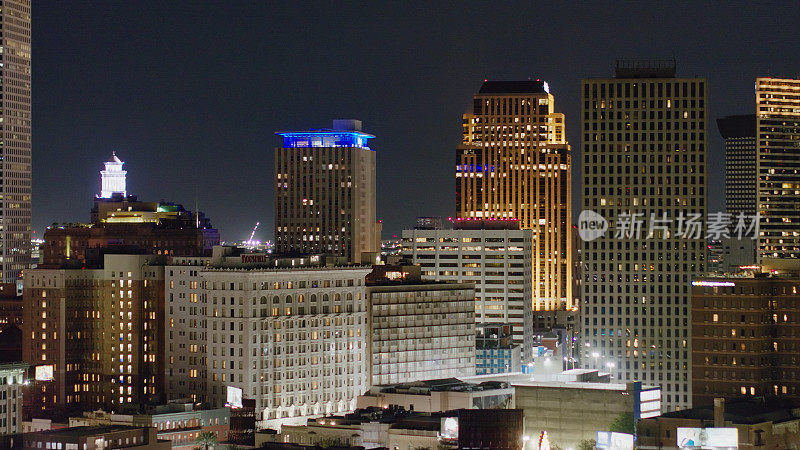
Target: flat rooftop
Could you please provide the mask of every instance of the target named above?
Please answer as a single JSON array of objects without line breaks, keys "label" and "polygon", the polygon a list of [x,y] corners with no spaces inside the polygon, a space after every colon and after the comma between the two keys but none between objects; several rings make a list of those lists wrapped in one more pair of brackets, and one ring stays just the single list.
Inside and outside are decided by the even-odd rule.
[{"label": "flat rooftop", "polygon": [[[725,401],[724,420],[729,421],[734,424],[755,424],[767,422],[778,423],[798,419],[798,414],[794,413],[795,409],[780,405],[771,404],[757,399],[746,399],[742,400]],[[689,409],[662,413],[663,418],[676,418],[714,421],[714,410],[713,406],[706,406]]]},{"label": "flat rooftop", "polygon": [[39,435],[56,436],[73,437],[90,436],[135,430],[146,430],[148,427],[139,427],[119,425],[109,425],[107,426],[85,426],[73,427],[51,430],[37,431],[29,433],[25,433],[25,435]]},{"label": "flat rooftop", "polygon": [[546,94],[550,92],[546,82],[540,80],[506,81],[493,81],[485,80],[477,94]]},{"label": "flat rooftop", "polygon": [[[470,377],[463,377],[462,380],[469,382],[492,381],[505,382],[512,386],[529,387],[556,388],[584,389],[625,391],[628,388],[626,383],[587,382],[547,380],[537,381],[531,374],[527,374],[520,372],[512,372],[514,373],[482,375]],[[559,373],[558,375],[577,375],[595,372],[595,370],[587,369],[574,369]],[[642,385],[643,390],[655,389],[658,386],[650,385]],[[600,376],[608,375],[606,373],[598,372]]]}]

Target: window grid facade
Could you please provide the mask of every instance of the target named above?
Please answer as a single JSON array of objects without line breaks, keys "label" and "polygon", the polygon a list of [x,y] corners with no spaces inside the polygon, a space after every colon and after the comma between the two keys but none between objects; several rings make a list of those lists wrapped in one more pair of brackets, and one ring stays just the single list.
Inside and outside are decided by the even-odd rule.
[{"label": "window grid facade", "polygon": [[610,369],[618,381],[640,381],[661,385],[663,410],[683,409],[691,406],[690,382],[691,378],[689,330],[689,288],[692,277],[705,271],[705,244],[703,239],[691,239],[668,234],[646,239],[646,228],[640,239],[615,239],[615,220],[620,213],[642,213],[645,219],[665,214],[674,220],[681,213],[706,215],[706,80],[701,78],[674,78],[668,76],[631,78],[589,79],[582,82],[583,150],[583,208],[597,212],[609,222],[609,229],[603,237],[583,243],[582,364],[588,368]]},{"label": "window grid facade", "polygon": [[15,283],[21,276],[21,271],[30,265],[31,228],[31,9],[30,0],[5,0],[1,11],[3,52],[0,56],[2,63],[2,107],[0,129],[2,133],[1,153],[0,196],[0,252],[3,283]]},{"label": "window grid facade", "polygon": [[472,284],[447,284],[417,285],[411,284],[388,286],[368,286],[367,290],[370,300],[370,320],[372,337],[370,341],[372,362],[371,367],[372,385],[380,385],[475,375],[475,296]]},{"label": "window grid facade", "polygon": [[757,78],[756,82],[758,167],[758,211],[760,215],[758,249],[759,258],[788,258],[797,259],[800,255],[800,80],[792,79]]},{"label": "window grid facade", "polygon": [[456,157],[456,191],[457,217],[463,219],[507,219],[520,221],[520,228],[533,230],[532,305],[533,311],[560,311],[572,309],[571,182],[571,154],[564,135],[564,115],[555,112],[554,99],[545,82],[496,82],[486,81],[473,100],[473,111],[462,118],[463,140]]},{"label": "window grid facade", "polygon": [[513,342],[523,346],[523,351],[530,352],[533,338],[533,315],[531,307],[531,278],[532,230],[403,230],[402,235],[402,254],[416,265],[421,265],[422,279],[448,282],[471,283],[475,284],[475,322],[479,323],[512,324]]}]

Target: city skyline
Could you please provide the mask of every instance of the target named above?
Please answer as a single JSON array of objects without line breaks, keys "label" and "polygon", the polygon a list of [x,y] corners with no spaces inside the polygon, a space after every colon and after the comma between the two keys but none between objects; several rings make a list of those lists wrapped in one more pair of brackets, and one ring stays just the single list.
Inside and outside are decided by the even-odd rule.
[{"label": "city skyline", "polygon": [[[38,238],[51,222],[87,221],[82,213],[99,188],[94,173],[114,149],[128,162],[130,192],[144,199],[164,195],[190,205],[196,200],[229,242],[246,238],[254,223],[272,224],[271,151],[280,141],[271,133],[281,129],[300,129],[328,122],[331,117],[359,118],[376,138],[378,217],[384,224],[384,237],[398,233],[420,215],[454,215],[453,149],[460,141],[460,116],[470,108],[469,98],[484,79],[509,80],[546,79],[566,116],[567,141],[578,144],[580,78],[609,76],[609,62],[618,57],[676,58],[683,74],[706,76],[709,84],[709,121],[726,115],[752,113],[756,76],[797,77],[800,66],[780,55],[791,54],[800,36],[791,26],[799,14],[793,8],[759,4],[753,7],[698,5],[689,10],[646,5],[582,8],[543,6],[522,15],[514,8],[477,6],[461,10],[401,9],[391,21],[383,18],[387,7],[319,6],[314,10],[287,4],[215,11],[213,24],[206,21],[210,5],[166,6],[157,24],[145,12],[154,8],[111,3],[99,7],[34,4],[34,46],[36,53],[34,114],[41,122],[34,138],[34,229]],[[723,209],[724,144],[713,124],[709,129],[709,211]],[[495,23],[508,24],[498,36],[467,36],[460,40],[440,40],[428,30],[434,22],[446,34],[454,25],[468,22],[480,27]],[[329,21],[342,28],[341,42],[331,43],[321,31]],[[285,44],[280,38],[299,25],[311,33]],[[525,16],[569,17],[563,21],[525,22]],[[273,230],[268,224],[259,228],[256,238],[272,239]],[[695,16],[709,17],[704,30],[692,31]],[[145,37],[156,26],[164,26],[158,40]],[[399,45],[393,36],[406,31],[410,39]],[[619,26],[628,17],[640,18],[633,25]],[[734,23],[739,34],[723,33]],[[605,29],[627,30],[609,36]],[[571,33],[579,38],[580,45],[572,45]],[[426,188],[434,183],[442,187],[433,192]],[[425,48],[423,52],[407,52],[412,47]],[[385,79],[396,82],[386,90]],[[781,33],[780,43],[770,37]],[[374,39],[360,39],[366,32]]]},{"label": "city skyline", "polygon": [[800,448],[800,339],[800,212],[800,61],[792,57],[800,45],[800,9],[790,3],[495,4],[470,0],[458,3],[155,2],[151,0],[78,3],[0,0],[0,418],[0,448],[127,447],[145,450],[246,445],[250,448],[485,448],[509,450],[675,448]]}]

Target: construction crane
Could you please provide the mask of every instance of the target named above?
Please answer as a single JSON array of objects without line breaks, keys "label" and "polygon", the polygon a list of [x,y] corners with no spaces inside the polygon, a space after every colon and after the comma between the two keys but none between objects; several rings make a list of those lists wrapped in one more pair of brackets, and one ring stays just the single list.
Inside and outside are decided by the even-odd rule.
[{"label": "construction crane", "polygon": [[252,242],[256,231],[260,223],[261,222],[257,222],[252,231],[250,236],[248,240],[248,243]]}]

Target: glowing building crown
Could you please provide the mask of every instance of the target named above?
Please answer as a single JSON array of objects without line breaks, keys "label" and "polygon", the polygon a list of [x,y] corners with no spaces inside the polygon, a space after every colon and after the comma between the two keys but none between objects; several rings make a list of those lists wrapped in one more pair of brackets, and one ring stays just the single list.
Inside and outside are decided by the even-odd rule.
[{"label": "glowing building crown", "polygon": [[124,162],[119,159],[113,151],[112,154],[112,159],[104,163],[105,168],[100,171],[101,177],[101,193],[97,196],[100,198],[111,198],[115,194],[121,194],[124,198],[126,195],[126,171],[122,169]]}]

